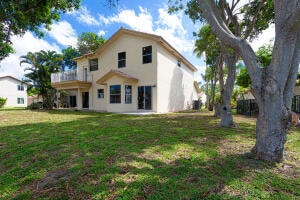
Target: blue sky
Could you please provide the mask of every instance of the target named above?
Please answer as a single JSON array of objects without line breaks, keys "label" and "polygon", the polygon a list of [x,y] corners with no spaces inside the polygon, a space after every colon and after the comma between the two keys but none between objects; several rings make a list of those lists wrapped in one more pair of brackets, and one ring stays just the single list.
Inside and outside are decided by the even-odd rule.
[{"label": "blue sky", "polygon": [[[83,32],[91,31],[100,35],[107,39],[122,27],[130,29],[160,35],[165,39],[193,64],[199,70],[195,75],[195,81],[201,81],[201,75],[205,70],[205,64],[203,58],[197,58],[193,53],[195,38],[193,35],[201,26],[199,23],[195,24],[182,12],[175,13],[170,15],[168,12],[168,0],[154,0],[150,1],[140,0],[120,0],[119,5],[115,8],[109,8],[104,0],[82,0],[81,8],[79,10],[61,15],[61,21],[53,23],[51,31],[46,31],[46,36],[40,39],[34,36],[32,33],[28,32],[22,37],[13,36],[13,46],[16,52],[4,60],[0,62],[0,76],[6,75],[10,75],[21,79],[24,74],[24,70],[25,66],[20,67],[19,62],[19,56],[26,55],[28,51],[35,52],[42,50],[54,50],[58,52],[69,45],[76,46],[77,37]],[[266,32],[264,36],[253,45],[255,46],[262,45],[262,41],[269,41],[265,39],[272,36],[274,31],[271,30]]]}]

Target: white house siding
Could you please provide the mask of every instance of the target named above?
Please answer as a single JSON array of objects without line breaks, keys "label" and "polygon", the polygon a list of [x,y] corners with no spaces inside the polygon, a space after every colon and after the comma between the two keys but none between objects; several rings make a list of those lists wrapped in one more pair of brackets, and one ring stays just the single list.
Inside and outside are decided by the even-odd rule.
[{"label": "white house siding", "polygon": [[[4,98],[8,98],[7,99],[5,106],[6,107],[26,107],[27,105],[27,85],[25,84],[23,84],[24,88],[24,91],[19,91],[18,89],[18,85],[20,85],[23,83],[21,81],[16,79],[9,76],[5,77],[0,77],[0,97]],[[24,104],[18,104],[18,98],[23,98],[24,100]]]},{"label": "white house siding", "polygon": [[[157,84],[157,70],[156,66],[157,58],[155,53],[158,45],[152,40],[135,36],[124,34],[115,41],[96,57],[96,56],[89,58],[98,58],[98,70],[96,71],[89,72],[89,76],[92,77],[92,85],[89,91],[90,99],[89,97],[90,109],[93,110],[116,112],[122,112],[137,111],[137,86],[152,86]],[[122,84],[122,95],[125,86],[124,79],[117,77],[113,77],[109,79],[107,85],[100,85],[95,82],[106,74],[112,69],[121,71],[133,77],[138,79],[138,83],[135,85],[132,84],[133,88],[132,89],[133,94],[132,99],[132,105],[123,104],[109,104],[109,86],[111,85]],[[142,48],[152,45],[152,63],[144,64],[142,62]],[[118,68],[118,53],[126,51],[126,67],[122,68]],[[89,68],[88,60],[84,59],[77,61],[77,67],[82,70],[85,67]],[[152,90],[152,111],[156,112],[156,98],[155,87]],[[97,89],[104,88],[105,95],[105,99],[98,99],[97,94]],[[125,97],[122,96],[122,100],[123,102]],[[81,98],[80,94],[78,98]]]},{"label": "white house siding", "polygon": [[157,73],[158,81],[157,80],[158,85],[157,89],[158,97],[158,112],[171,112],[183,110],[188,109],[192,107],[193,100],[197,100],[198,97],[193,84],[194,81],[193,72],[189,69],[181,62],[181,67],[177,66],[178,60],[176,58],[163,48],[159,47],[157,52],[158,62],[158,69]]}]

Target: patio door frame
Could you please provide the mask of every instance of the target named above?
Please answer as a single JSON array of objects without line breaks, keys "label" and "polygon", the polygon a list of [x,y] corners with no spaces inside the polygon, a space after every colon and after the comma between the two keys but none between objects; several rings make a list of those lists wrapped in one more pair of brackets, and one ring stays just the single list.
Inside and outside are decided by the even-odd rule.
[{"label": "patio door frame", "polygon": [[89,109],[89,92],[82,92],[82,108],[85,109]]},{"label": "patio door frame", "polygon": [[137,91],[137,109],[140,110],[152,110],[152,92],[152,86],[138,86]]}]

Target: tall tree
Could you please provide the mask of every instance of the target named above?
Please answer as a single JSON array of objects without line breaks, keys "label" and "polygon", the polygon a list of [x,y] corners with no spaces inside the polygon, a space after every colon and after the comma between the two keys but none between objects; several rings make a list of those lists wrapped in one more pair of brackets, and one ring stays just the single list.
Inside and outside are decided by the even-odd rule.
[{"label": "tall tree", "polygon": [[[266,67],[270,64],[272,56],[272,52],[273,50],[271,45],[269,44],[270,45],[260,47],[256,53],[258,59],[262,66],[262,67]],[[242,68],[240,74],[237,76],[236,80],[236,84],[244,88],[248,88],[251,87],[251,79],[247,71],[247,68]]]},{"label": "tall tree", "polygon": [[20,65],[26,64],[30,66],[24,69],[29,72],[25,74],[26,82],[31,82],[33,87],[38,93],[38,94],[42,96],[44,105],[47,108],[52,108],[53,104],[54,96],[55,92],[51,85],[51,74],[59,71],[61,65],[62,59],[62,55],[58,54],[54,51],[42,51],[34,53],[30,52],[26,55],[19,57],[21,58]]},{"label": "tall tree", "polygon": [[254,94],[259,106],[259,114],[257,122],[256,137],[256,143],[253,150],[257,158],[272,161],[282,162],[284,151],[284,145],[286,141],[286,131],[291,118],[291,100],[299,66],[300,56],[300,4],[299,0],[274,0],[275,20],[275,41],[270,66],[263,68],[252,48],[246,40],[235,35],[226,25],[223,20],[220,12],[214,0],[198,0],[197,2],[203,16],[211,26],[213,31],[222,43],[227,45],[232,48],[242,57],[252,81],[252,87],[254,90]]},{"label": "tall tree", "polygon": [[205,80],[211,82],[210,95],[208,90],[207,93],[207,100],[208,102],[207,107],[210,111],[214,109],[213,108],[215,104],[215,96],[216,84],[218,80],[218,70],[219,66],[218,65],[223,63],[218,59],[221,59],[220,51],[220,47],[219,43],[216,39],[215,35],[213,34],[212,33],[209,25],[204,25],[199,31],[197,35],[198,39],[196,40],[195,45],[194,53],[196,53],[197,57],[201,57],[204,53],[205,51],[205,57],[206,63],[208,67],[205,72]]},{"label": "tall tree", "polygon": [[[220,15],[220,22],[236,36],[245,39],[254,39],[262,30],[266,29],[273,20],[274,19],[273,12],[272,0],[254,0],[243,6],[240,5],[242,1],[240,0],[232,0],[230,4],[225,1],[227,0],[221,0],[217,1],[214,1],[215,5]],[[225,80],[223,73],[223,68],[219,66],[219,79],[221,92],[222,104],[220,107],[220,115],[221,117],[220,126],[231,126],[233,123],[233,119],[230,105],[236,74],[236,63],[239,57],[238,52],[237,52],[230,48],[221,40],[221,54],[228,71],[228,75]],[[199,0],[191,0],[187,2],[187,7],[186,12],[193,21],[199,20],[204,22],[203,13],[201,6],[199,6]],[[171,12],[185,7],[182,4],[183,0],[175,0],[175,6],[170,7]]]},{"label": "tall tree", "polygon": [[76,69],[77,67],[76,63],[73,59],[80,56],[81,55],[77,49],[72,47],[73,46],[69,46],[65,49],[62,49],[63,59],[63,66],[61,70],[63,71],[67,69]]},{"label": "tall tree", "polygon": [[81,55],[87,54],[93,52],[101,46],[105,41],[105,40],[102,36],[98,36],[98,35],[92,32],[83,32],[78,38],[77,47],[78,45],[78,50]]},{"label": "tall tree", "polygon": [[52,24],[53,20],[60,20],[60,14],[65,12],[74,10],[79,8],[81,0],[42,0],[44,1],[36,0],[26,0],[28,1],[12,0],[6,1],[2,0],[0,4],[0,23],[0,55],[1,55],[0,59],[2,59],[8,55],[13,52],[11,45],[12,44],[11,37],[13,35],[18,35],[22,36],[26,31],[30,31],[34,32],[37,36],[43,36],[43,28],[50,29],[50,25]]}]

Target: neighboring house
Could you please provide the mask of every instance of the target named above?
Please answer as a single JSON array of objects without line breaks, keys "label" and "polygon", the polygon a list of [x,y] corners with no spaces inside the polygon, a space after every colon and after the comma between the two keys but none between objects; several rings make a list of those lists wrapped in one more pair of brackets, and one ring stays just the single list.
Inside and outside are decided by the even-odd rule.
[{"label": "neighboring house", "polygon": [[[242,95],[243,94],[239,94],[237,98],[237,100],[246,100],[255,99],[254,95],[249,91],[248,92]],[[294,96],[299,96],[300,94],[300,86],[298,85],[296,85],[294,89],[294,93],[293,91]]]},{"label": "neighboring house", "polygon": [[294,96],[299,96],[300,94],[300,84],[296,84],[295,88],[294,89]]},{"label": "neighboring house", "polygon": [[41,102],[43,102],[43,100],[41,96],[39,95],[34,95],[32,96],[28,96],[27,100],[27,104],[28,106],[34,103]]},{"label": "neighboring house", "polygon": [[246,100],[255,99],[255,98],[251,92],[249,91],[243,94],[240,93],[239,95],[238,93],[237,100]]},{"label": "neighboring house", "polygon": [[0,97],[5,98],[7,98],[6,104],[3,106],[8,107],[26,107],[27,105],[27,84],[18,79],[11,76],[2,76],[4,77],[0,77]]},{"label": "neighboring house", "polygon": [[166,41],[161,36],[121,28],[105,43],[95,52],[76,58],[77,66],[77,70],[58,73],[51,75],[51,83],[54,88],[66,90],[69,94],[69,106],[84,109],[113,112],[128,112],[149,111],[161,113],[178,111],[192,108],[193,100],[198,100],[199,87],[194,82],[194,73],[198,70]]},{"label": "neighboring house", "polygon": [[205,104],[207,99],[205,92],[201,91],[200,90],[199,97],[199,101],[200,99],[202,103]]}]

